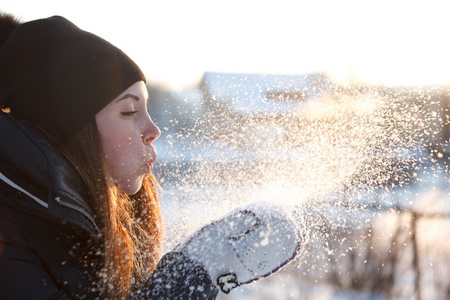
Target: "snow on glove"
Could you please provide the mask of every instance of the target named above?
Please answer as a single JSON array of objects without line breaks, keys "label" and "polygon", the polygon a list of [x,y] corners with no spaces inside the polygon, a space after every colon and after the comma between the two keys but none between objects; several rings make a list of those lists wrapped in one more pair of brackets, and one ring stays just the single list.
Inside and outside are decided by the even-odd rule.
[{"label": "snow on glove", "polygon": [[267,276],[275,272],[295,258],[300,251],[303,244],[303,227],[291,214],[288,210],[269,204],[254,204],[234,211],[222,219],[214,222],[200,229],[175,249],[190,258],[199,262],[208,272],[212,279],[224,293],[228,293],[234,288],[240,285],[246,284]]}]

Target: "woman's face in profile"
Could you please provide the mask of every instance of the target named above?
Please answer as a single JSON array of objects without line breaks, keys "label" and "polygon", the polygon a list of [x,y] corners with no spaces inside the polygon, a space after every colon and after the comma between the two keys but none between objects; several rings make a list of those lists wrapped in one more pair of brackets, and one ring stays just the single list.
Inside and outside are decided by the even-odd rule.
[{"label": "woman's face in profile", "polygon": [[144,81],[139,81],[131,86],[96,114],[96,122],[101,138],[105,157],[105,161],[115,183],[120,187],[129,195],[135,194],[141,188],[144,175],[151,172],[156,158],[156,151],[152,143],[160,134],[160,130],[153,122],[148,114],[147,107],[148,94]]}]

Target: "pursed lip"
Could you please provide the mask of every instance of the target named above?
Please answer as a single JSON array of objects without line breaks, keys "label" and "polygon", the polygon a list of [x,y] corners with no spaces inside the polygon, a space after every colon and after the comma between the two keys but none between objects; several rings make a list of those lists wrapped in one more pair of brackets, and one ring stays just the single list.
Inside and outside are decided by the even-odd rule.
[{"label": "pursed lip", "polygon": [[153,164],[156,162],[157,158],[157,154],[155,149],[153,147],[152,151],[153,149],[153,154],[152,156],[153,158],[145,164],[148,168],[149,174],[153,169]]},{"label": "pursed lip", "polygon": [[154,148],[153,144],[151,148],[153,153],[152,152],[152,156],[151,154],[148,155],[152,157],[152,158],[148,163],[152,165],[153,165],[153,164],[157,159],[157,153],[155,147]]},{"label": "pursed lip", "polygon": [[156,160],[156,156],[155,155],[154,159],[150,160],[152,161],[147,162],[148,165],[153,165],[154,164]]},{"label": "pursed lip", "polygon": [[154,160],[153,162],[149,162],[145,164],[146,168],[146,172],[149,173],[151,173],[153,170],[153,164]]}]

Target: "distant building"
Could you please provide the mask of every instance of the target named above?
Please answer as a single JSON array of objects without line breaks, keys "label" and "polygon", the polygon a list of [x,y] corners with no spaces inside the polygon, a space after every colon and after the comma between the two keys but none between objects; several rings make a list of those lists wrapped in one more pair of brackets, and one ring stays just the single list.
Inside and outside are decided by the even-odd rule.
[{"label": "distant building", "polygon": [[284,118],[296,113],[310,101],[332,91],[333,85],[327,76],[323,74],[290,75],[262,74],[216,73],[208,72],[204,74],[200,87],[204,96],[203,103],[204,109],[217,136],[228,136],[239,130],[240,126],[251,121],[273,120],[279,118]]}]

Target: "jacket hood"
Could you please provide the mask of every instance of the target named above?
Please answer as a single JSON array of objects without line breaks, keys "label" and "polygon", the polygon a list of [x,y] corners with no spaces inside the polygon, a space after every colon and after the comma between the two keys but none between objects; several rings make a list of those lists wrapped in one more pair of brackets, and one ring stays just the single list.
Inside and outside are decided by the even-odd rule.
[{"label": "jacket hood", "polygon": [[81,179],[74,169],[52,145],[46,137],[36,128],[26,121],[16,119],[4,112],[0,112],[0,139],[4,142],[0,150],[0,178],[4,183],[28,196],[24,199],[15,202],[14,206],[29,213],[57,222],[70,224],[78,227],[92,235],[97,235],[99,231],[93,217],[92,210],[86,202],[87,196],[86,189]]}]

